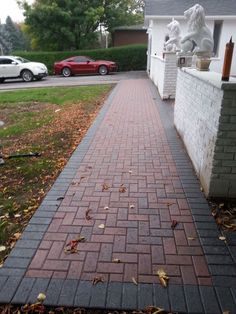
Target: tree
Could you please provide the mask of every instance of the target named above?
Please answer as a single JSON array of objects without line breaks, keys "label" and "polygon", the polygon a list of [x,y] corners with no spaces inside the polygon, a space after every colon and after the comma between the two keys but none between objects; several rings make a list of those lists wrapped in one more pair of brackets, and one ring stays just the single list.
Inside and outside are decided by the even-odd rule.
[{"label": "tree", "polygon": [[12,50],[24,50],[26,46],[26,41],[22,32],[19,26],[20,25],[15,24],[10,17],[9,15],[6,20],[6,25],[5,23],[4,31],[6,32],[10,42],[11,42],[12,48]]},{"label": "tree", "polygon": [[100,18],[103,14],[104,8],[100,5],[102,0],[84,0],[80,1],[76,0],[36,0],[36,2],[31,6],[24,2],[20,2],[24,9],[25,22],[28,26],[38,48],[45,50],[64,50],[68,49],[71,50],[81,48],[87,46],[96,39],[95,32],[100,22]]},{"label": "tree", "polygon": [[144,19],[144,2],[141,0],[105,0],[104,3],[104,22],[109,32],[113,32],[112,31],[115,27],[122,26],[126,26],[139,24],[143,23]]},{"label": "tree", "polygon": [[103,24],[110,32],[115,26],[128,25],[139,23],[143,20],[142,15],[141,0],[36,0],[31,6],[24,0],[18,0],[18,4],[24,9],[25,22],[34,41],[36,48],[43,50],[70,50],[91,47],[97,39],[97,30],[99,25]]},{"label": "tree", "polygon": [[12,49],[12,45],[10,40],[9,35],[6,31],[5,28],[5,24],[0,24],[0,54],[8,54],[10,53]]}]

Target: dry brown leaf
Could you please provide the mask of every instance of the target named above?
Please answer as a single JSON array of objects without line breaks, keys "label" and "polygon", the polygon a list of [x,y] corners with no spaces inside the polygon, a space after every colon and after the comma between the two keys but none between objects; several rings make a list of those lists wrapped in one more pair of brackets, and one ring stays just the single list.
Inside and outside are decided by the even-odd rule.
[{"label": "dry brown leaf", "polygon": [[97,276],[93,278],[92,284],[95,285],[100,282],[103,283],[104,281],[103,277],[101,276]]},{"label": "dry brown leaf", "polygon": [[76,237],[78,238],[72,240],[67,243],[64,249],[64,252],[68,254],[73,254],[78,252],[78,248],[77,247],[79,242],[83,242],[85,241],[85,237],[81,236]]},{"label": "dry brown leaf", "polygon": [[139,285],[138,284],[136,280],[135,277],[132,277],[132,281],[135,285]]},{"label": "dry brown leaf", "polygon": [[176,220],[172,220],[171,228],[174,229],[175,229],[176,225],[177,227],[178,222]]},{"label": "dry brown leaf", "polygon": [[109,190],[110,186],[108,184],[104,183],[102,186],[102,191],[106,191]]},{"label": "dry brown leaf", "polygon": [[92,218],[89,214],[91,211],[91,209],[87,209],[85,213],[85,216],[86,220],[91,220]]},{"label": "dry brown leaf", "polygon": [[157,272],[157,274],[159,278],[159,280],[162,286],[166,288],[167,287],[169,278],[163,269],[159,269]]},{"label": "dry brown leaf", "polygon": [[119,188],[119,192],[121,193],[125,193],[127,189],[124,185],[125,184],[121,184]]},{"label": "dry brown leaf", "polygon": [[174,202],[170,203],[172,202],[167,202],[167,206],[170,206],[176,204]]},{"label": "dry brown leaf", "polygon": [[14,238],[17,240],[20,238],[21,234],[22,233],[18,232],[14,234]]},{"label": "dry brown leaf", "polygon": [[45,313],[45,306],[40,302],[35,303],[30,305],[31,304],[25,304],[25,305],[21,307],[21,311],[24,313],[43,313],[41,314]]}]

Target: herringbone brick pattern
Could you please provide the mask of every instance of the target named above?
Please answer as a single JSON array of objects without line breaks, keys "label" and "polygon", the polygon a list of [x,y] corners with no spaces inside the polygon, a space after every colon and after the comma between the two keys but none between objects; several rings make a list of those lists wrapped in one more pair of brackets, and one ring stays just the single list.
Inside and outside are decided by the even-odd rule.
[{"label": "herringbone brick pattern", "polygon": [[[207,265],[194,224],[192,216],[170,148],[147,80],[141,79],[137,80],[122,81],[119,86],[119,92],[114,96],[112,104],[104,118],[70,185],[53,218],[27,270],[26,277],[33,277],[91,280],[96,276],[102,276],[105,281],[116,282],[132,282],[132,277],[139,283],[158,283],[156,271],[162,267],[170,277],[170,282],[174,284],[211,285],[211,279]],[[64,252],[66,244],[79,235],[85,237],[86,241],[78,244],[78,253],[70,254]],[[119,259],[121,263],[115,263],[113,259]]]}]

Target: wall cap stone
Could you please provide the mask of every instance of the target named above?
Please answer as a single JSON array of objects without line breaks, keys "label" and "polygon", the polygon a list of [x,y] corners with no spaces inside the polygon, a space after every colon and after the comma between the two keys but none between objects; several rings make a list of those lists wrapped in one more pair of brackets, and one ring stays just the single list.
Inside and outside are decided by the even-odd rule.
[{"label": "wall cap stone", "polygon": [[188,74],[197,78],[207,83],[208,84],[223,90],[236,90],[236,78],[232,77],[229,78],[231,79],[227,82],[222,81],[221,78],[222,75],[219,73],[211,71],[200,71],[196,69],[190,68],[182,68],[179,70],[187,73],[189,73]]}]

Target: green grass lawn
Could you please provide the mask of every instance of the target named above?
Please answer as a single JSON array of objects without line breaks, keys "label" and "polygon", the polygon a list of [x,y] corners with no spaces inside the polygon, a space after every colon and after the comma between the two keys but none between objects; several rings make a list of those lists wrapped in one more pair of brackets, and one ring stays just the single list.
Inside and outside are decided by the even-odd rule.
[{"label": "green grass lawn", "polygon": [[[94,86],[62,87],[21,90],[9,92],[0,92],[0,120],[5,123],[0,129],[0,153],[5,162],[0,168],[0,244],[8,248],[0,254],[0,261],[8,253],[14,241],[14,234],[21,232],[47,191],[86,132],[111,89],[112,85],[98,85]],[[28,153],[35,152],[41,153],[41,157],[7,158],[13,154]]]}]

